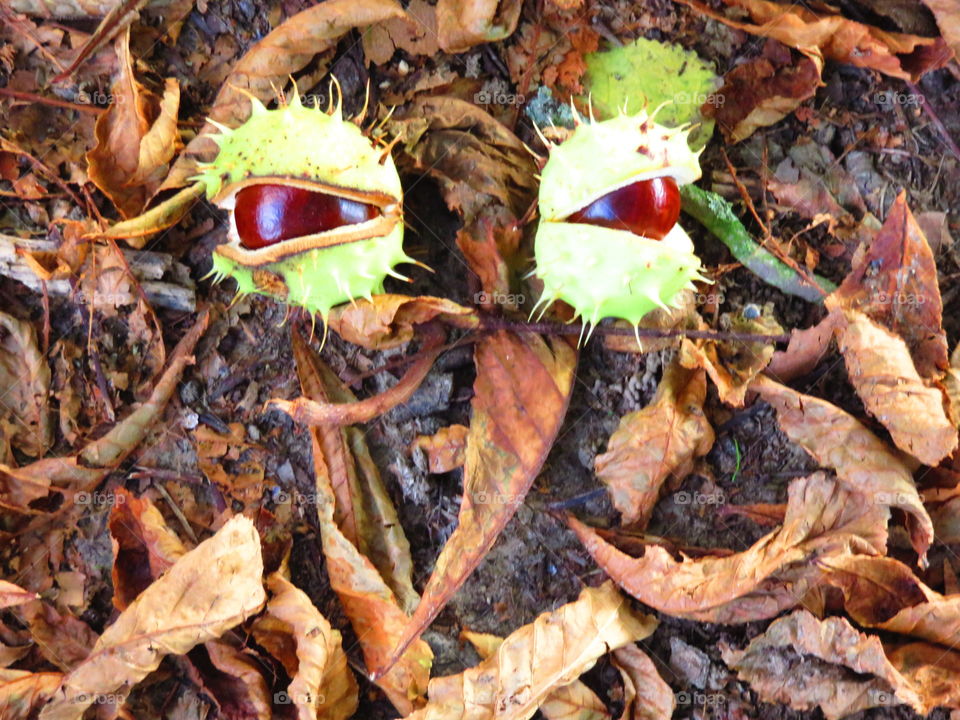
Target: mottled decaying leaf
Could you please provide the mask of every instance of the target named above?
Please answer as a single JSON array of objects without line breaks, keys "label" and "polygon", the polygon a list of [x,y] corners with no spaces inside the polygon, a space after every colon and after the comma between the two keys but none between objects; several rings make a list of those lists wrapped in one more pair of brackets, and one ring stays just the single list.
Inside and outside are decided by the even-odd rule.
[{"label": "mottled decaying leaf", "polygon": [[[46,361],[38,348],[36,334],[31,324],[0,312],[0,386],[3,390],[0,402],[0,462],[6,460],[4,444],[9,443],[28,456],[37,457],[43,454],[53,442],[53,426],[48,404],[51,374]],[[5,426],[10,428],[9,435],[5,430]]]},{"label": "mottled decaying leaf", "polygon": [[798,610],[788,616],[777,620],[743,650],[720,646],[724,660],[766,703],[786,703],[796,710],[821,709],[828,720],[835,720],[871,707],[907,704],[919,713],[926,714],[930,709],[905,677],[901,675],[887,658],[879,638],[859,632],[845,618],[833,617],[821,620],[806,610]]},{"label": "mottled decaying leaf", "polygon": [[0,705],[4,710],[4,720],[26,720],[35,717],[39,709],[58,690],[63,676],[56,672],[45,672],[35,673],[24,670],[0,669]]},{"label": "mottled decaying leaf", "polygon": [[421,435],[415,438],[413,445],[423,451],[427,457],[429,472],[436,474],[448,472],[462,466],[465,460],[465,452],[466,440],[469,428],[463,425],[453,424],[442,428],[433,435]]},{"label": "mottled decaying leaf", "polygon": [[476,376],[464,471],[464,491],[457,527],[443,548],[422,594],[422,599],[394,653],[394,658],[427,627],[492,547],[500,532],[520,506],[544,462],[564,418],[572,389],[578,354],[568,339],[500,331],[479,340],[475,347]]},{"label": "mottled decaying leaf", "polygon": [[804,56],[794,60],[789,49],[777,41],[768,40],[761,56],[736,65],[725,74],[723,86],[714,94],[715,101],[706,106],[705,113],[716,120],[725,138],[734,143],[744,140],[757,129],[775,124],[794,111],[804,102],[814,96],[820,84],[823,60]]},{"label": "mottled decaying leaf", "polygon": [[[609,720],[610,716],[603,701],[592,690],[579,680],[575,680],[569,684],[557,688],[544,698],[539,710],[546,720]],[[463,630],[460,637],[469,641],[480,656],[482,660],[486,660],[497,652],[504,640],[500,636]]]},{"label": "mottled decaying leaf", "polygon": [[[412,564],[407,543],[394,510],[377,476],[374,488],[361,489],[348,431],[332,426],[311,428],[317,494],[316,499],[324,555],[331,586],[338,595],[360,643],[368,669],[381,667],[396,645],[409,621],[407,611],[417,600],[411,581]],[[377,679],[377,683],[398,710],[405,716],[423,704],[433,658],[432,651],[424,641],[420,640],[410,646],[390,671]],[[348,391],[301,340],[294,340],[298,371],[304,393],[319,399],[349,401]],[[371,513],[369,503],[376,500],[381,495],[379,514]],[[354,447],[363,455],[362,438],[354,437]],[[378,531],[385,536],[379,538],[370,537]]]},{"label": "mottled decaying leaf", "polygon": [[409,399],[426,378],[436,359],[443,351],[444,334],[437,326],[425,326],[423,332],[424,339],[423,346],[400,380],[390,388],[362,401],[337,403],[319,402],[307,396],[302,396],[294,400],[272,399],[267,402],[266,407],[278,409],[288,414],[297,422],[312,426],[325,425],[352,425],[367,422],[380,416]]},{"label": "mottled decaying leaf", "polygon": [[722,557],[690,558],[682,555],[678,561],[664,547],[648,544],[642,557],[634,558],[608,543],[593,529],[571,517],[567,521],[600,567],[626,591],[646,604],[668,614],[711,622],[747,622],[770,617],[801,602],[808,585],[792,578],[788,583],[778,579],[792,569],[805,566],[817,557],[851,553],[877,554],[885,551],[889,511],[885,506],[863,502],[862,496],[819,472],[808,477],[792,481],[788,489],[788,506],[782,526],[759,540],[745,551]]},{"label": "mottled decaying leaf", "polygon": [[[364,431],[359,428],[321,425],[313,429],[323,456],[314,463],[323,463],[335,496],[334,517],[337,526],[348,540],[376,566],[382,578],[394,592],[402,609],[410,614],[420,600],[412,581],[413,568],[409,545],[395,508],[367,445]],[[302,390],[306,396],[343,403],[355,402],[356,398],[349,389],[309,346],[298,333],[293,333],[293,350]]]},{"label": "mottled decaying leaf", "polygon": [[178,383],[186,365],[193,362],[192,352],[207,326],[210,314],[205,310],[198,317],[194,325],[183,337],[170,355],[167,367],[157,382],[149,398],[128,416],[100,438],[89,443],[74,456],[46,458],[20,468],[12,468],[0,463],[0,505],[17,509],[28,509],[29,503],[47,495],[52,485],[70,493],[92,489],[117,465],[133,451],[146,435],[152,424],[162,412]]},{"label": "mottled decaying leaf", "polygon": [[[622,110],[630,114],[638,112],[646,105],[649,112],[667,102],[657,113],[657,122],[671,127],[700,122],[704,125],[693,132],[691,144],[696,147],[704,146],[713,132],[713,120],[702,116],[700,109],[713,95],[720,84],[712,64],[705,62],[696,53],[676,44],[666,43],[641,37],[625,45],[589,54],[585,57],[587,69],[584,84],[590,95],[590,101],[599,119],[613,117]],[[657,68],[657,72],[649,72],[650,68]]]},{"label": "mottled decaying leaf", "polygon": [[358,687],[343,650],[341,633],[333,629],[330,624],[314,606],[309,597],[279,572],[275,572],[266,580],[271,596],[267,603],[266,614],[288,627],[295,643],[297,664],[287,691],[289,699],[296,707],[299,720],[344,720],[354,713],[358,704]]},{"label": "mottled decaying leaf", "polygon": [[121,487],[114,491],[115,501],[110,513],[109,526],[114,553],[114,561],[112,572],[114,606],[120,610],[125,609],[146,588],[188,550],[169,526],[156,506],[148,498],[138,498]]},{"label": "mottled decaying leaf", "polygon": [[657,501],[663,483],[672,473],[681,479],[691,471],[694,459],[707,453],[713,445],[714,433],[703,411],[707,388],[706,373],[702,370],[687,370],[674,361],[665,371],[654,400],[644,409],[625,415],[610,439],[606,452],[595,459],[595,469],[598,479],[608,486],[614,506],[621,512],[625,524],[646,523]]},{"label": "mottled decaying leaf", "polygon": [[168,572],[149,587],[104,631],[90,655],[67,675],[52,702],[40,713],[43,720],[79,720],[98,695],[125,694],[157,667],[166,655],[185,653],[197,644],[218,637],[261,609],[266,598],[262,583],[263,568],[259,536],[249,519],[239,516],[231,519],[212,537],[181,557]]},{"label": "mottled decaying leaf", "polygon": [[754,34],[775,39],[798,50],[822,65],[825,59],[873,69],[895,78],[916,81],[925,73],[943,66],[949,61],[952,55],[942,38],[930,38],[886,31],[851,20],[841,15],[828,12],[816,12],[798,4],[788,6],[768,0],[723,0],[727,5],[744,9],[750,14],[755,24],[737,21],[715,10],[700,0],[679,0],[705,15],[735,28]]},{"label": "mottled decaying leaf", "polygon": [[672,716],[677,704],[675,693],[659,674],[651,658],[635,644],[629,644],[613,651],[612,663],[620,671],[624,684],[624,710],[619,720],[669,720]]},{"label": "mottled decaying leaf", "polygon": [[828,314],[821,322],[809,328],[792,330],[787,349],[776,351],[764,372],[779,382],[784,383],[810,372],[816,367],[829,350],[834,334],[834,330],[839,318],[834,314]]},{"label": "mottled decaying leaf", "polygon": [[910,471],[893,452],[861,423],[839,408],[819,398],[804,395],[761,376],[750,385],[764,400],[776,409],[780,427],[791,440],[801,446],[823,466],[833,469],[844,484],[862,494],[868,502],[899,508],[906,513],[912,542],[922,565],[933,537],[932,522],[921,500]]},{"label": "mottled decaying leaf", "polygon": [[890,208],[885,222],[866,251],[858,260],[839,288],[825,302],[833,312],[845,309],[859,310],[904,339],[920,375],[925,378],[940,377],[948,365],[946,337],[942,327],[943,305],[939,287],[936,261],[928,243],[907,204],[906,195],[903,191]]},{"label": "mottled decaying leaf", "polygon": [[438,44],[445,52],[452,53],[463,52],[476,45],[498,41],[510,36],[516,28],[522,7],[522,0],[439,0],[437,6]]},{"label": "mottled decaying leaf", "polygon": [[959,443],[957,429],[948,417],[944,408],[944,396],[940,389],[926,386],[917,372],[905,341],[860,312],[847,310],[837,330],[837,338],[852,383],[868,412],[886,427],[896,445],[929,466],[935,466],[954,451]]},{"label": "mottled decaying leaf", "polygon": [[14,584],[4,580],[0,580],[0,608],[5,608],[20,605],[34,600],[38,598],[36,594],[23,589]]},{"label": "mottled decaying leaf", "polygon": [[506,638],[495,653],[476,666],[456,675],[433,678],[429,686],[429,704],[410,716],[407,720],[525,720],[533,715],[548,696],[559,687],[568,685],[593,666],[599,657],[612,650],[644,638],[653,633],[659,622],[652,616],[640,615],[631,610],[628,602],[609,581],[599,588],[585,588],[577,600],[541,615],[532,623],[518,628]]},{"label": "mottled decaying leaf", "polygon": [[137,215],[160,186],[179,141],[177,122],[180,92],[176,80],[168,79],[160,102],[135,79],[128,28],[114,40],[121,74],[112,88],[113,101],[108,111],[99,116],[96,126],[97,144],[87,155],[89,177],[113,202],[126,219]]},{"label": "mottled decaying leaf", "polygon": [[354,303],[344,304],[332,310],[328,321],[331,328],[347,341],[370,349],[381,350],[397,347],[413,339],[415,332],[414,326],[438,319],[458,327],[467,328],[475,326],[477,321],[474,311],[447,299],[427,296],[413,297],[402,295],[384,294],[374,296],[373,301],[359,299]]},{"label": "mottled decaying leaf", "polygon": [[[750,382],[769,364],[775,350],[775,343],[743,342],[736,339],[722,342],[711,340],[691,340],[685,338],[681,344],[679,360],[684,367],[705,369],[716,386],[722,402],[742,408]],[[754,319],[746,319],[737,315],[726,317],[733,331],[755,334],[778,335],[783,334],[783,329],[770,314]]]}]

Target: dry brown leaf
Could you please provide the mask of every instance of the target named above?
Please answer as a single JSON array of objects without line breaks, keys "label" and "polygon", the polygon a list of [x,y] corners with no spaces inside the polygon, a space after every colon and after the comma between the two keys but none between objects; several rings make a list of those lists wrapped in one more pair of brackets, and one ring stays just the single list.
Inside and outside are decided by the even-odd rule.
[{"label": "dry brown leaf", "polygon": [[495,42],[510,36],[516,28],[522,7],[522,0],[439,0],[437,6],[438,44],[447,53],[461,53],[476,45]]},{"label": "dry brown leaf", "polygon": [[244,651],[223,640],[209,640],[203,646],[211,663],[221,674],[215,686],[206,688],[214,697],[218,705],[218,710],[226,716],[242,717],[246,720],[270,720],[274,717],[270,692],[263,674],[264,669],[261,658]]},{"label": "dry brown leaf", "polygon": [[440,553],[419,604],[394,653],[394,658],[428,626],[490,549],[503,528],[516,512],[544,463],[565,415],[573,385],[578,354],[568,339],[500,331],[479,340],[475,347],[476,376],[464,472],[464,492],[457,526]]},{"label": "dry brown leaf", "polygon": [[[402,634],[410,618],[398,601],[394,586],[406,599],[404,605],[410,608],[418,599],[412,586],[409,548],[395,511],[387,499],[380,501],[380,513],[369,513],[365,503],[377,495],[386,495],[383,487],[361,490],[353,460],[366,454],[366,448],[355,442],[351,448],[347,432],[337,426],[311,428],[316,483],[316,500],[324,555],[331,586],[338,595],[361,645],[368,668],[381,667]],[[420,639],[407,650],[390,672],[377,679],[377,683],[401,714],[406,715],[423,704],[433,658],[432,650]],[[294,345],[298,369],[304,393],[316,398],[349,401],[349,392],[301,339],[295,336]],[[381,527],[384,537],[375,540],[369,536],[376,531],[374,519],[396,527],[391,536]],[[367,553],[376,548],[377,565],[360,550],[361,546]],[[368,470],[367,480],[373,479]]]},{"label": "dry brown leaf", "polygon": [[858,311],[846,311],[838,325],[837,338],[852,383],[868,412],[884,425],[899,448],[911,454],[927,465],[934,467],[958,447],[958,430],[946,415],[943,394],[939,389],[927,387],[917,372],[905,341]]},{"label": "dry brown leaf", "polygon": [[443,342],[445,336],[439,327],[428,325],[423,328],[424,343],[417,356],[397,383],[388,389],[362,401],[337,403],[319,402],[308,397],[299,397],[292,401],[281,399],[270,399],[264,407],[280,410],[288,414],[296,422],[310,426],[333,425],[354,425],[370,421],[409,400],[426,378],[438,356],[444,351]]},{"label": "dry brown leaf", "polygon": [[823,67],[824,58],[876,70],[892,77],[915,82],[925,73],[943,66],[949,61],[952,55],[942,38],[930,38],[886,31],[847,19],[841,15],[824,12],[818,13],[799,5],[785,5],[768,0],[723,0],[727,5],[742,8],[749,12],[755,24],[738,22],[713,9],[700,0],[680,0],[701,13],[735,28],[754,34],[775,39],[802,52]]},{"label": "dry brown leaf", "polygon": [[204,641],[218,637],[259,610],[266,600],[262,582],[263,567],[259,536],[249,519],[239,516],[231,519],[213,536],[180,558],[168,572],[149,587],[104,631],[90,655],[67,675],[52,702],[45,707],[40,716],[44,720],[78,720],[99,695],[125,695],[169,654],[182,654]]},{"label": "dry brown leaf", "polygon": [[946,337],[942,327],[942,300],[939,287],[936,261],[928,243],[907,204],[906,195],[903,191],[891,207],[884,223],[865,253],[854,262],[854,266],[839,288],[826,299],[825,305],[833,311],[852,309],[861,311],[905,340],[920,376],[928,379],[940,377],[948,365]]},{"label": "dry brown leaf", "polygon": [[775,352],[764,373],[783,384],[812,371],[829,350],[838,316],[834,314],[828,314],[821,322],[809,328],[792,330],[786,350]]},{"label": "dry brown leaf", "polygon": [[927,643],[911,643],[897,648],[886,648],[888,660],[911,684],[924,701],[928,708],[942,707],[955,709],[949,717],[955,717],[955,710],[960,707],[960,685],[956,682],[960,674],[960,653]]},{"label": "dry brown leaf", "polygon": [[817,557],[850,553],[877,554],[885,551],[889,511],[884,505],[863,503],[863,497],[820,473],[791,481],[786,515],[782,526],[762,538],[745,551],[722,557],[690,558],[682,554],[679,562],[662,546],[648,545],[641,558],[633,558],[605,541],[595,530],[570,517],[568,522],[597,564],[626,591],[646,604],[670,615],[713,622],[746,622],[771,617],[800,602],[807,589],[806,583],[784,582],[780,577],[795,567],[801,568]]},{"label": "dry brown leaf", "polygon": [[720,646],[724,661],[737,672],[740,679],[747,682],[765,703],[785,703],[797,710],[821,709],[828,720],[835,720],[871,707],[908,704],[918,713],[925,714],[933,707],[927,705],[908,681],[890,663],[878,638],[859,632],[843,618],[835,617],[820,620],[806,610],[799,610],[788,616],[777,620],[743,650]]},{"label": "dry brown leaf", "polygon": [[398,47],[411,55],[435,56],[439,50],[437,27],[436,7],[423,0],[411,0],[406,9],[406,16],[387,20],[372,27],[362,37],[365,56],[368,62],[377,65],[387,64]]},{"label": "dry brown leaf", "polygon": [[[610,716],[603,702],[592,690],[578,679],[569,684],[555,689],[543,701],[539,709],[546,720],[609,720]],[[501,636],[464,630],[460,632],[461,639],[468,640],[480,656],[482,660],[486,660],[498,651],[504,640]]]},{"label": "dry brown leaf", "polygon": [[188,550],[167,524],[159,510],[148,498],[138,498],[121,487],[114,491],[114,502],[108,522],[113,548],[114,560],[112,572],[114,606],[119,610],[123,610],[158,577],[177,561]]},{"label": "dry brown leaf", "polygon": [[0,669],[0,706],[4,711],[4,720],[28,720],[35,717],[40,708],[58,689],[63,676],[59,673],[53,672],[34,673],[22,670]]},{"label": "dry brown leaf", "polygon": [[477,325],[477,320],[474,311],[449,300],[433,297],[414,297],[399,295],[385,294],[375,296],[372,301],[361,299],[354,303],[345,304],[331,310],[328,322],[331,328],[347,341],[370,349],[381,350],[392,348],[405,344],[414,338],[416,325],[438,319],[461,328],[468,328]]},{"label": "dry brown leaf", "polygon": [[25,590],[14,584],[4,580],[0,580],[0,609],[24,604],[32,601],[38,599],[38,594]]},{"label": "dry brown leaf", "polygon": [[466,440],[469,428],[463,425],[455,424],[442,428],[431,436],[421,435],[416,437],[412,445],[426,453],[428,461],[428,469],[430,473],[437,474],[449,472],[463,465],[465,461],[465,452]]},{"label": "dry brown leaf", "polygon": [[636,614],[630,608],[628,602],[609,581],[598,588],[585,588],[576,601],[539,616],[535,621],[516,630],[507,637],[492,656],[461,674],[435,678],[429,682],[429,704],[406,720],[493,720],[525,720],[533,715],[547,697],[560,687],[567,686],[595,664],[596,660],[607,652],[649,636],[659,625],[654,617]]},{"label": "dry brown leaf", "polygon": [[0,388],[4,389],[0,403],[0,462],[7,460],[2,444],[5,433],[2,426],[9,421],[13,432],[5,439],[30,458],[43,455],[53,442],[53,426],[48,404],[51,374],[45,359],[38,349],[35,330],[29,323],[0,312]]},{"label": "dry brown leaf", "polygon": [[121,75],[112,87],[113,100],[109,109],[98,118],[96,126],[97,145],[87,153],[89,179],[110,198],[126,219],[137,215],[159,187],[177,147],[178,138],[177,115],[179,104],[179,86],[174,79],[167,80],[163,98],[159,103],[135,78],[132,55],[129,47],[130,31],[128,26],[114,41]]},{"label": "dry brown leaf", "polygon": [[883,442],[858,421],[839,408],[821,399],[799,393],[761,376],[752,383],[751,389],[756,390],[766,402],[776,409],[780,427],[791,440],[805,449],[821,466],[833,469],[844,484],[860,493],[871,503],[899,508],[906,513],[912,542],[922,565],[933,537],[932,522],[921,500],[910,472],[903,462],[886,447]]},{"label": "dry brown leaf", "polygon": [[706,373],[702,370],[687,370],[674,361],[665,371],[654,400],[646,408],[625,415],[610,439],[606,452],[595,459],[595,469],[598,479],[608,486],[614,506],[621,512],[625,524],[639,523],[645,525],[658,499],[663,482],[672,474],[681,479],[691,471],[694,459],[707,453],[713,445],[714,433],[703,411],[707,388]]},{"label": "dry brown leaf", "polygon": [[945,40],[953,50],[956,56],[960,58],[960,7],[952,0],[923,0],[924,4],[930,9],[934,16]]},{"label": "dry brown leaf", "polygon": [[775,124],[794,111],[805,101],[814,96],[819,85],[823,64],[822,59],[805,57],[795,60],[788,49],[778,42],[768,40],[760,57],[735,66],[725,74],[723,86],[715,92],[718,103],[705,105],[705,115],[715,118],[725,137],[734,144],[744,140],[757,129]]},{"label": "dry brown leaf", "polygon": [[948,412],[952,421],[956,427],[960,428],[960,344],[958,344],[951,355],[950,361],[950,365],[943,380],[944,391],[947,399]]},{"label": "dry brown leaf", "polygon": [[663,680],[649,656],[635,644],[628,644],[614,651],[612,661],[613,665],[620,671],[624,684],[624,709],[620,720],[670,720],[676,707],[676,695],[670,686]]},{"label": "dry brown leaf", "polygon": [[329,623],[314,606],[308,596],[279,573],[275,572],[266,581],[272,596],[267,604],[267,614],[289,627],[296,645],[297,667],[287,691],[287,700],[296,706],[299,720],[345,720],[356,711],[358,704],[358,687],[343,650],[341,633],[331,627]]}]

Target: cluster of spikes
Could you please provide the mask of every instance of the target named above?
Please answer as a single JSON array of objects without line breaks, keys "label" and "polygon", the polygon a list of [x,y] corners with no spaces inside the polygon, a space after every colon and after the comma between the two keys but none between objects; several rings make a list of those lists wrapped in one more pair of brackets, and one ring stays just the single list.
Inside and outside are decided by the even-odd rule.
[{"label": "cluster of spikes", "polygon": [[[608,211],[617,209],[613,195],[636,184],[665,178],[682,185],[700,177],[699,152],[690,151],[687,137],[697,127],[691,123],[672,128],[656,124],[655,119],[668,100],[648,114],[645,108],[633,116],[627,115],[625,105],[615,118],[598,122],[588,102],[588,118],[583,118],[571,101],[574,130],[564,142],[554,143],[536,124],[534,129],[550,153],[540,175],[540,218],[535,248],[536,268],[526,276],[538,275],[545,286],[529,317],[539,322],[553,302],[564,299],[576,312],[568,322],[581,321],[580,344],[589,340],[597,324],[607,317],[623,319],[632,324],[639,344],[639,321],[655,308],[667,311],[681,304],[684,291],[696,291],[694,281],[711,282],[700,273],[701,266],[689,238],[674,218],[667,232],[660,237],[632,232],[609,223],[602,227],[580,218],[586,208],[609,200]],[[674,184],[677,209],[679,213],[679,192]]]}]

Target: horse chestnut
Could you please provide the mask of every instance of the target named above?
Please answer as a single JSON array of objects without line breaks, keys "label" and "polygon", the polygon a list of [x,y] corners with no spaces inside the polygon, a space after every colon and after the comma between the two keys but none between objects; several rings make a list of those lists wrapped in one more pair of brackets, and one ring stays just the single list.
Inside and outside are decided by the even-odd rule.
[{"label": "horse chestnut", "polygon": [[379,211],[372,205],[308,189],[278,184],[258,184],[245,187],[237,192],[234,213],[237,231],[242,246],[253,251],[293,238],[313,235],[348,225],[363,223],[376,217]]},{"label": "horse chestnut", "polygon": [[681,206],[681,199],[678,185],[673,178],[664,176],[636,182],[610,192],[569,216],[566,222],[590,224],[620,230],[625,230],[642,237],[659,240],[663,239],[677,223]]}]

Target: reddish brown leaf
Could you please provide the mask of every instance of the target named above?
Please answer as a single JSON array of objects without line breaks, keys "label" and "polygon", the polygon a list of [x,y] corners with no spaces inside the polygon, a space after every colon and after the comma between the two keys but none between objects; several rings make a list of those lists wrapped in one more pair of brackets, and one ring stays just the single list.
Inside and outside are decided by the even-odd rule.
[{"label": "reddish brown leaf", "polygon": [[958,444],[957,429],[948,417],[944,408],[944,396],[939,389],[926,386],[915,368],[905,342],[860,312],[846,311],[837,329],[838,342],[845,361],[850,379],[867,410],[886,427],[897,447],[933,467],[955,450]]},{"label": "reddish brown leaf", "polygon": [[662,679],[650,657],[635,644],[630,644],[613,651],[612,663],[620,671],[624,684],[625,705],[620,720],[669,720],[672,716],[677,704],[675,695],[671,687]]},{"label": "reddish brown leaf", "polygon": [[462,466],[465,460],[465,453],[466,439],[470,428],[456,424],[441,428],[436,434],[429,436],[421,435],[416,438],[413,445],[427,454],[429,472],[436,474],[448,472]]},{"label": "reddish brown leaf", "polygon": [[[426,628],[488,552],[503,528],[519,507],[545,460],[563,420],[573,385],[577,354],[568,339],[554,338],[545,339],[533,334],[518,335],[502,331],[479,340],[475,350],[477,373],[464,472],[464,493],[457,527],[443,548],[422,594],[422,600],[404,632],[390,663]],[[376,669],[381,674],[389,664]]]},{"label": "reddish brown leaf", "polygon": [[907,204],[906,195],[903,191],[891,207],[883,226],[866,252],[855,265],[839,288],[825,301],[830,310],[857,309],[906,340],[919,374],[925,378],[940,377],[948,366],[946,337],[942,328],[942,306],[935,259],[925,238]]},{"label": "reddish brown leaf", "polygon": [[871,503],[899,508],[907,514],[912,543],[920,558],[921,565],[925,563],[926,552],[933,538],[932,522],[920,498],[910,472],[900,459],[889,450],[880,439],[854,418],[830,403],[812,396],[804,395],[761,376],[751,385],[751,389],[758,391],[763,399],[777,410],[780,427],[791,440],[801,446],[823,466],[832,468],[843,483],[862,494]]},{"label": "reddish brown leaf", "polygon": [[960,7],[952,0],[923,0],[924,4],[929,8],[934,15],[944,38],[953,50],[956,56],[960,58]]},{"label": "reddish brown leaf", "polygon": [[36,594],[25,590],[12,583],[8,582],[4,580],[0,580],[0,608],[6,608],[23,604],[39,598]]},{"label": "reddish brown leaf", "polygon": [[331,328],[347,341],[367,348],[381,350],[401,346],[413,339],[415,332],[414,326],[438,319],[458,327],[468,328],[476,325],[477,321],[474,311],[446,299],[433,297],[412,297],[401,295],[385,294],[374,296],[373,301],[359,300],[355,303],[345,304],[333,309],[328,320]]},{"label": "reddish brown leaf", "polygon": [[707,388],[706,373],[702,370],[688,370],[674,362],[666,369],[653,402],[645,408],[624,416],[609,442],[606,453],[595,458],[595,468],[598,479],[608,486],[614,506],[622,513],[624,523],[645,525],[658,499],[663,482],[672,474],[681,479],[691,471],[694,459],[707,453],[713,445],[714,433],[703,411]]},{"label": "reddish brown leaf", "polygon": [[829,350],[838,318],[835,314],[828,314],[821,322],[814,326],[800,330],[795,329],[791,331],[789,344],[785,350],[775,352],[764,373],[779,382],[784,383],[812,371]]}]

